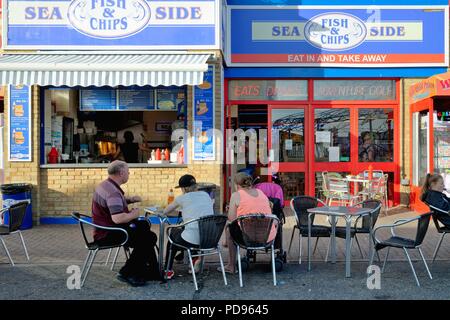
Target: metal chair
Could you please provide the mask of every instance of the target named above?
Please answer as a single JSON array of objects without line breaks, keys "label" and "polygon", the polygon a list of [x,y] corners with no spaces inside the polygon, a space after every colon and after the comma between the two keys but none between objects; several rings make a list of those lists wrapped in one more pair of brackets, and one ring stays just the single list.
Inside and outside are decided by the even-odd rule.
[{"label": "metal chair", "polygon": [[329,175],[327,178],[327,183],[329,195],[327,198],[327,205],[331,206],[333,200],[337,200],[341,206],[346,204],[351,205],[360,197],[352,194],[351,195],[348,181],[342,178],[331,177]]},{"label": "metal chair", "polygon": [[[244,215],[237,218],[229,224],[229,229],[231,237],[237,248],[237,255],[239,275],[240,287],[243,287],[242,270],[240,255],[240,249],[241,247],[247,250],[262,250],[266,251],[270,249],[271,253],[271,257],[273,278],[273,283],[275,287],[277,284],[276,275],[274,247],[275,237],[280,221],[276,216],[271,214],[270,215],[254,213],[254,214]],[[273,239],[271,239],[271,235],[273,235]]]},{"label": "metal chair", "polygon": [[336,172],[332,172],[324,171],[322,173],[322,188],[321,192],[322,194],[325,198],[325,202],[328,206],[330,198],[334,195],[332,191],[330,191],[330,186],[329,179],[336,179],[341,180],[343,179],[342,175]]},{"label": "metal chair", "polygon": [[[350,248],[352,248],[352,243],[353,237],[357,244],[361,257],[364,258],[364,256],[358,240],[357,234],[369,234],[369,241],[371,241],[370,236],[370,230],[374,228],[380,213],[382,205],[379,200],[365,200],[353,206],[356,207],[369,208],[373,210],[367,215],[357,217],[352,228],[351,227],[350,233],[351,239],[352,237]],[[337,238],[346,239],[346,227],[336,226],[335,230],[335,234]],[[361,226],[358,226],[358,224],[361,220]],[[379,255],[378,258],[380,260]]]},{"label": "metal chair", "polygon": [[[121,248],[123,248],[126,259],[128,260],[131,253],[129,248],[125,246],[121,246],[123,247],[117,247],[112,261],[110,270],[113,271],[115,264],[117,260],[120,249]],[[105,262],[104,264],[106,267],[108,263],[113,250],[113,248],[110,248]]]},{"label": "metal chair", "polygon": [[[227,216],[223,215],[208,215],[177,225],[167,227],[167,236],[170,243],[169,256],[169,261],[168,265],[170,265],[171,254],[173,245],[184,249],[187,251],[193,278],[195,289],[198,290],[198,286],[192,257],[201,257],[201,270],[203,270],[204,261],[203,257],[209,255],[218,254],[219,256],[224,282],[227,286],[227,281],[222,257],[219,246],[219,242],[227,221]],[[200,245],[193,247],[186,247],[178,244],[171,239],[170,234],[170,230],[175,229],[185,228],[186,226],[194,223],[198,224],[200,240]],[[191,254],[194,249],[198,253]]]},{"label": "metal chair", "polygon": [[[294,235],[296,228],[299,232],[299,264],[301,264],[302,252],[302,237],[308,237],[308,214],[307,209],[316,208],[320,203],[323,207],[327,205],[319,199],[313,197],[307,196],[297,196],[292,199],[290,203],[291,208],[295,214],[296,224],[293,228],[290,242],[289,246],[288,253],[289,254],[293,240]],[[330,237],[331,231],[331,227],[327,226],[318,225],[314,225],[314,220],[315,216],[312,214],[311,221],[312,225],[311,230],[311,236],[316,237],[316,241],[313,253],[314,254],[317,248],[318,241],[320,237]]]},{"label": "metal chair", "polygon": [[[420,283],[418,279],[409,255],[407,249],[418,249],[418,250],[423,261],[429,276],[432,280],[432,276],[424,257],[420,246],[421,246],[427,231],[430,222],[431,212],[409,219],[400,219],[390,225],[383,225],[376,228],[373,232],[373,238],[375,242],[375,249],[372,254],[369,264],[372,265],[375,252],[387,247],[388,249],[382,269],[383,274],[391,247],[399,248],[403,249],[413,272],[417,284],[420,288]],[[395,234],[394,229],[399,226],[418,221],[415,239],[410,239],[398,236]],[[379,240],[376,236],[377,231],[385,228],[390,228],[392,236],[388,239],[384,240]]]},{"label": "metal chair", "polygon": [[386,214],[387,216],[388,204],[388,174],[384,174],[378,181],[378,182],[375,186],[373,193],[372,199],[378,199],[383,202],[385,216]]},{"label": "metal chair", "polygon": [[[123,247],[128,240],[128,233],[125,229],[116,227],[107,227],[98,225],[91,222],[86,219],[91,217],[81,214],[77,212],[73,212],[71,216],[79,222],[82,235],[85,241],[86,248],[88,249],[88,254],[83,265],[81,272],[81,286],[83,286],[86,279],[98,252],[97,251]],[[89,241],[87,237],[85,232],[84,225],[89,225],[97,229],[104,230],[111,232],[123,233],[124,240],[115,244],[103,246],[99,245],[96,241]],[[117,257],[118,250],[116,253],[116,259]]]},{"label": "metal chair", "polygon": [[[432,217],[438,233],[441,233],[442,235],[435,249],[432,259],[432,263],[434,263],[436,257],[441,245],[444,238],[446,234],[450,233],[450,226],[443,223],[442,223],[440,219],[439,219],[441,215],[449,216],[449,212],[440,209],[431,205],[427,204],[432,212]],[[443,226],[440,225],[441,222]]]},{"label": "metal chair", "polygon": [[[4,241],[3,236],[9,235],[14,233],[18,233],[20,237],[25,253],[27,259],[29,262],[30,258],[20,228],[23,222],[29,202],[27,201],[22,201],[15,203],[9,207],[5,208],[0,211],[0,221],[2,221],[2,224],[0,224],[0,240],[2,243],[12,267],[15,265]],[[8,214],[9,218],[9,224],[3,224],[5,214]]]},{"label": "metal chair", "polygon": [[[372,172],[374,180],[370,182],[370,183],[367,189],[360,192],[359,194],[366,197],[370,199],[377,199],[381,201],[384,207],[384,212],[387,216],[387,211],[389,207],[388,198],[388,181],[389,177],[388,174],[384,174],[382,170],[373,170]],[[363,172],[363,177],[368,177],[369,171],[367,170]]]}]

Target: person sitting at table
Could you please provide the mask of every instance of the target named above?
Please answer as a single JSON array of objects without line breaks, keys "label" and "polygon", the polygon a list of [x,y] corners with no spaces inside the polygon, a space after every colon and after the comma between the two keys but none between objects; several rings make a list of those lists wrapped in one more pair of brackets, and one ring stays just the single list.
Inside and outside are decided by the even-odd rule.
[{"label": "person sitting at table", "polygon": [[[109,164],[108,169],[108,178],[99,184],[96,188],[93,196],[92,205],[92,215],[93,223],[107,227],[119,227],[125,229],[128,233],[128,240],[125,246],[134,248],[129,258],[119,272],[117,278],[121,281],[126,282],[133,286],[142,286],[149,280],[162,280],[159,270],[155,249],[157,238],[156,234],[151,231],[147,221],[137,220],[140,215],[138,208],[128,209],[128,205],[134,203],[142,201],[140,196],[126,197],[120,186],[128,182],[129,176],[129,169],[127,163],[117,160]],[[126,236],[122,233],[94,229],[94,241],[102,246],[114,245],[123,242]]]},{"label": "person sitting at table", "polygon": [[[445,190],[444,181],[443,177],[439,174],[427,174],[425,181],[422,188],[422,193],[420,199],[427,204],[435,207],[444,211],[449,212],[450,210],[450,199],[442,192]],[[450,214],[438,213],[438,218],[444,225],[450,226]]]},{"label": "person sitting at table", "polygon": [[[246,173],[242,172],[236,174],[234,181],[237,191],[231,194],[228,212],[228,221],[231,222],[240,216],[251,214],[265,214],[269,215],[272,214],[272,209],[268,197],[260,190],[253,187],[253,180],[251,176]],[[236,271],[235,267],[236,259],[236,246],[234,245],[228,228],[227,227],[226,233],[229,251],[229,256],[228,265],[225,266],[225,272],[230,273],[235,273]],[[269,240],[275,239],[276,231],[274,228],[269,237]],[[221,272],[220,266],[217,270]]]},{"label": "person sitting at table", "polygon": [[[165,215],[169,214],[176,210],[180,210],[182,217],[184,223],[205,216],[214,215],[213,202],[208,193],[204,191],[198,191],[196,180],[194,176],[187,174],[180,177],[177,188],[181,188],[183,194],[175,198],[173,202],[167,206],[163,213]],[[195,222],[187,225],[184,229],[172,229],[169,237],[173,240],[174,244],[168,242],[166,247],[165,276],[166,279],[172,279],[175,274],[172,268],[174,259],[178,251],[184,250],[175,244],[176,243],[186,247],[197,247],[200,243],[200,238],[198,226]],[[198,272],[200,268],[200,258],[197,257],[193,259],[195,272]],[[170,264],[168,265],[170,248],[171,252]]]}]

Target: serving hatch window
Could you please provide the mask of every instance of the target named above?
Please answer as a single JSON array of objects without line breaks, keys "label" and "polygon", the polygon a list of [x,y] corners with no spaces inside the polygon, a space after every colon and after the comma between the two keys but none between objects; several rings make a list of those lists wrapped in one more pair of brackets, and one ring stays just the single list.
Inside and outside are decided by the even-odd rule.
[{"label": "serving hatch window", "polygon": [[[109,87],[68,88],[50,88],[44,89],[44,145],[43,152],[44,164],[65,163],[107,163],[117,159],[124,160],[130,163],[179,164],[184,162],[184,151],[185,145],[182,140],[174,142],[171,141],[172,132],[177,129],[186,128],[187,87],[140,87],[136,86],[126,87],[120,87],[115,88]],[[50,153],[55,154],[59,157],[49,157]]]}]

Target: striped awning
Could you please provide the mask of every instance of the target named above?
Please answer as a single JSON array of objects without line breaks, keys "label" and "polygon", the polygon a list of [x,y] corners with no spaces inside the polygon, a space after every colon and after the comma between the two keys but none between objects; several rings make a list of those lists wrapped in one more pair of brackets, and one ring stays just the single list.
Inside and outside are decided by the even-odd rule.
[{"label": "striped awning", "polygon": [[135,85],[168,86],[197,85],[203,83],[203,74],[208,68],[207,61],[209,54],[182,53],[160,54],[50,54],[38,53],[36,54],[5,54],[0,57],[0,85],[6,85],[10,84],[17,85],[35,85],[45,86],[49,85],[58,86],[116,86],[121,85],[126,86]]}]

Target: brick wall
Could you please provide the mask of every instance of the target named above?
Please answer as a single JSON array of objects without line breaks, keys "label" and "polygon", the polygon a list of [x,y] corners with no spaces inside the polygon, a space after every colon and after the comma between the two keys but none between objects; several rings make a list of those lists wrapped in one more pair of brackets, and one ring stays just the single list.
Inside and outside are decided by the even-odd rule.
[{"label": "brick wall", "polygon": [[[73,211],[77,211],[83,213],[90,213],[91,207],[92,195],[96,186],[102,181],[107,178],[106,168],[99,168],[59,169],[41,169],[40,177],[41,187],[41,216],[67,216]],[[193,174],[200,181],[205,181],[214,183],[220,186],[220,175],[217,166],[203,166],[193,165],[186,168],[130,168],[130,175],[128,183],[122,186],[126,194],[130,196],[135,195],[141,196],[143,200],[142,203],[138,204],[140,208],[154,204],[163,205],[167,204],[168,191],[176,185],[180,176],[187,173]],[[220,200],[220,193],[216,192],[216,210],[219,210]],[[174,189],[175,195],[181,194],[180,189]]]}]

